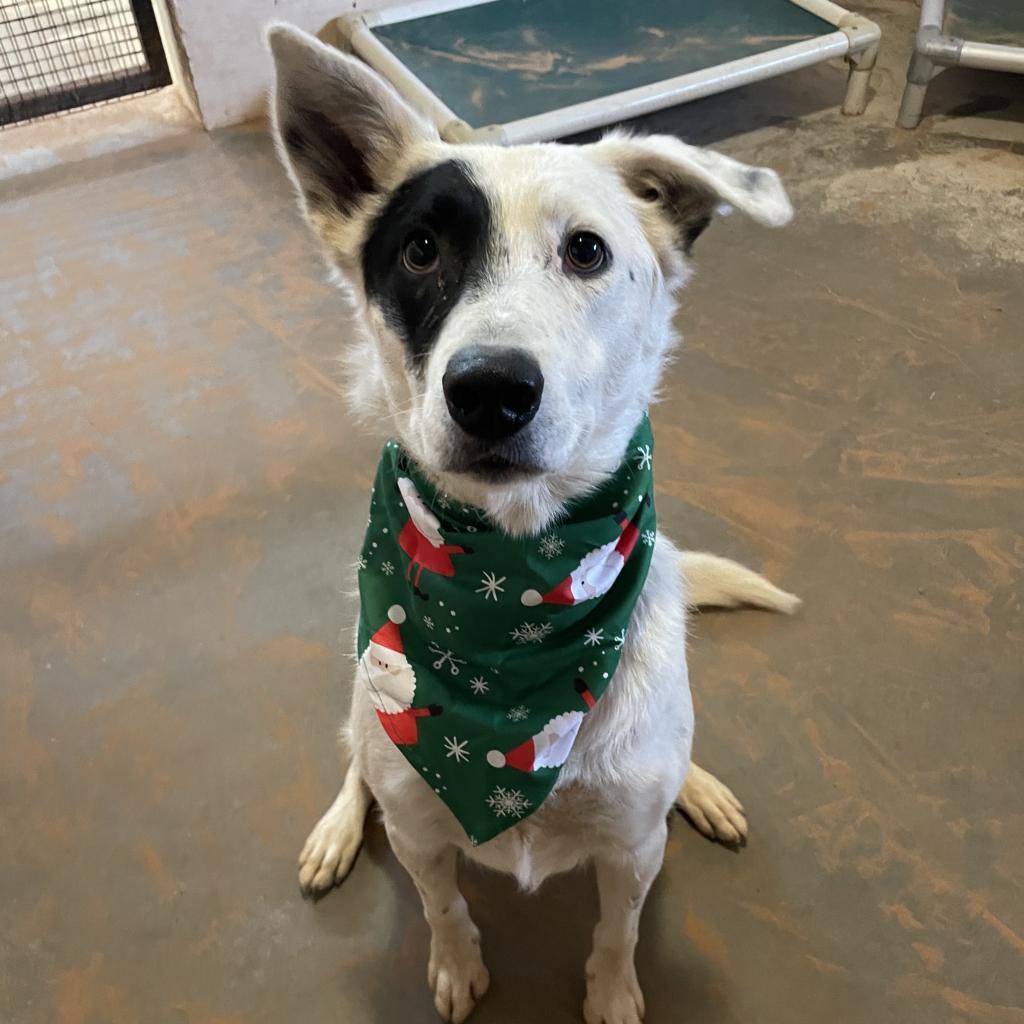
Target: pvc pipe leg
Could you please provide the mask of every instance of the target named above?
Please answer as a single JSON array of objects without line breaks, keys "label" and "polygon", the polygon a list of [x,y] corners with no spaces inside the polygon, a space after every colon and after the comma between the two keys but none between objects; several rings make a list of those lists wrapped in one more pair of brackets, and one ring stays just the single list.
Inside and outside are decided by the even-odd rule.
[{"label": "pvc pipe leg", "polygon": [[869,80],[876,62],[878,51],[878,44],[874,43],[858,53],[849,55],[847,59],[850,66],[850,71],[845,98],[842,108],[842,114],[856,116],[863,114],[867,104]]},{"label": "pvc pipe leg", "polygon": [[923,108],[927,91],[927,84],[912,83],[908,81],[903,96],[897,120],[897,125],[902,128],[913,129],[917,127],[921,121]]},{"label": "pvc pipe leg", "polygon": [[908,69],[906,85],[897,119],[897,125],[902,128],[911,129],[916,128],[920,122],[929,82],[936,72],[936,66],[918,50],[913,55]]},{"label": "pvc pipe leg", "polygon": [[858,68],[852,68],[850,72],[845,96],[842,108],[842,114],[850,116],[860,116],[866,108],[870,71]]}]

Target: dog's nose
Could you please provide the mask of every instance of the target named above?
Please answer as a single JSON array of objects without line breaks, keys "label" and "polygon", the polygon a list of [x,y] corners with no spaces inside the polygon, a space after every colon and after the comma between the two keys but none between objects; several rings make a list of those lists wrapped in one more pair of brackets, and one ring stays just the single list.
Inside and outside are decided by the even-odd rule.
[{"label": "dog's nose", "polygon": [[530,354],[517,349],[500,349],[473,347],[459,352],[449,361],[442,383],[449,412],[456,423],[471,436],[488,441],[498,441],[513,436],[533,419],[540,405],[544,382],[539,364]]}]

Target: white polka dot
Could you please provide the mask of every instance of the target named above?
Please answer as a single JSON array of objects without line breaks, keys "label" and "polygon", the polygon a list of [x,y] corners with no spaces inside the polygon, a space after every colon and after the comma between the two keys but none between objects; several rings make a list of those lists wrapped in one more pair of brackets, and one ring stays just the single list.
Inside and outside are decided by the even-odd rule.
[{"label": "white polka dot", "polygon": [[440,607],[444,607],[444,603],[443,601],[439,601],[439,605]]},{"label": "white polka dot", "polygon": [[617,502],[613,502],[612,504],[612,508],[616,509],[619,507],[619,503]]},{"label": "white polka dot", "polygon": [[450,634],[452,633],[452,629],[448,627],[446,627],[446,633]]},{"label": "white polka dot", "polygon": [[389,532],[388,528],[386,526],[382,531],[383,534],[388,534]]},{"label": "white polka dot", "polygon": [[598,663],[595,659],[593,662],[593,666],[596,667],[598,666]]},{"label": "white polka dot", "polygon": [[581,673],[584,671],[584,670],[583,666],[579,666],[577,671]]},{"label": "white polka dot", "polygon": [[437,778],[441,778],[441,774],[439,772],[435,772],[435,777]]},{"label": "white polka dot", "polygon": [[377,542],[372,542],[372,546],[373,548],[377,548],[378,546]]},{"label": "white polka dot", "polygon": [[451,616],[455,617],[456,615],[455,609],[450,611]]},{"label": "white polka dot", "polygon": [[606,679],[610,676],[609,675],[606,671],[604,674],[603,672],[603,678]]}]

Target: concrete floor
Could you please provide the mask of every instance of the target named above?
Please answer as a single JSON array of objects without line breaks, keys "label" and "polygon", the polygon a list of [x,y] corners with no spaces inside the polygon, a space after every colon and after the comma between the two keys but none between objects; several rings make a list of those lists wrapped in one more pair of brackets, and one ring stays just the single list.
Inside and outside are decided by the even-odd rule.
[{"label": "concrete floor", "polygon": [[[691,646],[700,760],[734,786],[751,813],[752,843],[738,856],[709,844],[679,819],[644,916],[638,961],[651,1024],[1024,1022],[1024,750],[1022,746],[1024,379],[1024,102],[1020,80],[957,72],[937,81],[925,127],[911,135],[892,128],[914,9],[900,0],[865,5],[888,33],[872,106],[860,121],[838,116],[842,71],[825,67],[648,119],[648,123],[777,167],[790,185],[799,215],[789,230],[769,234],[735,217],[718,223],[698,243],[699,273],[680,314],[687,341],[656,414],[660,521],[681,542],[742,558],[803,595],[807,608],[792,621],[751,612],[698,617]],[[340,775],[333,733],[347,705],[352,572],[377,445],[355,433],[337,393],[336,357],[348,331],[262,130],[247,128],[180,139],[5,185],[0,211],[0,672],[0,1020],[10,1024],[434,1021],[425,981],[427,934],[414,892],[376,825],[348,883],[316,906],[299,899],[293,864],[308,829],[333,795]],[[494,980],[475,1022],[577,1022],[595,898],[588,873],[558,879],[526,898],[508,880],[467,869],[465,883]]]}]

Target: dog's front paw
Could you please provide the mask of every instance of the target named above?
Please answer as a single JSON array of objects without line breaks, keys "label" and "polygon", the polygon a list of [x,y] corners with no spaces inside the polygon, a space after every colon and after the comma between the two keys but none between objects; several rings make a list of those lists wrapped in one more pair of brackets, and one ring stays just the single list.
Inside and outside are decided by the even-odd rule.
[{"label": "dog's front paw", "polygon": [[443,1020],[456,1024],[465,1021],[489,987],[489,973],[483,962],[477,934],[456,942],[432,942],[428,973],[428,981],[434,993],[435,1007]]},{"label": "dog's front paw", "polygon": [[631,961],[616,969],[602,969],[596,965],[588,964],[587,973],[587,988],[583,1011],[586,1024],[641,1024],[644,1016],[644,999]]},{"label": "dog's front paw", "polygon": [[709,773],[695,764],[691,764],[685,783],[676,800],[676,805],[699,831],[707,837],[732,846],[746,845],[748,827],[743,807],[730,789]]},{"label": "dog's front paw", "polygon": [[336,803],[318,822],[307,839],[299,857],[299,884],[304,895],[316,897],[340,883],[348,873],[362,844],[365,808],[354,810],[346,805],[340,806]]}]

